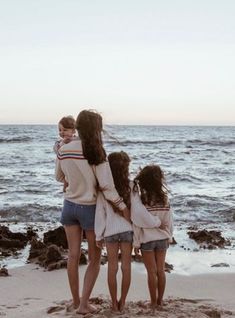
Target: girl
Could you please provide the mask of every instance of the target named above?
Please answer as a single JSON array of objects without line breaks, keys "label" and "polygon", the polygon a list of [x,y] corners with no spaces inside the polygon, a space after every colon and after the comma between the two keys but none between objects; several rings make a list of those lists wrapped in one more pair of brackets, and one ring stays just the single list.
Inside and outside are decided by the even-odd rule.
[{"label": "girl", "polygon": [[[126,297],[129,289],[131,277],[131,258],[133,234],[131,223],[115,212],[113,206],[107,201],[105,199],[101,191],[98,195],[95,220],[96,245],[101,248],[104,240],[107,249],[108,265],[108,285],[112,302],[112,312],[122,311],[124,308]],[[128,208],[130,208],[130,194],[131,192],[129,176],[129,168],[130,158],[124,151],[111,153],[108,158],[114,181],[115,187],[120,195],[123,199]],[[121,295],[119,302],[117,298],[117,278],[116,278],[118,270],[118,257],[119,249],[121,252],[121,268],[122,272]]]},{"label": "girl", "polygon": [[169,245],[169,242],[172,238],[173,227],[172,216],[167,195],[166,188],[164,185],[164,173],[158,165],[151,165],[143,168],[134,180],[135,185],[133,190],[136,191],[136,196],[140,195],[140,199],[147,210],[139,210],[146,214],[146,213],[158,216],[161,221],[161,228],[153,227],[147,227],[136,220],[135,211],[131,209],[131,214],[133,223],[134,237],[134,244],[135,252],[138,253],[140,248],[142,254],[144,263],[147,271],[148,281],[148,285],[151,301],[151,306],[154,311],[157,305],[162,305],[162,302],[166,283],[165,272],[165,258],[167,249]]},{"label": "girl", "polygon": [[[108,260],[108,284],[112,302],[112,311],[123,311],[127,294],[130,286],[131,274],[131,262],[132,242],[133,232],[132,225],[125,219],[114,211],[115,207],[107,201],[101,193],[99,193],[97,201],[95,224],[96,243],[98,247],[102,248],[103,242],[105,242]],[[114,181],[115,186],[120,196],[122,197],[128,208],[131,208],[134,212],[134,217],[136,224],[141,224],[148,228],[160,226],[161,223],[158,216],[151,216],[141,202],[139,197],[133,194],[133,182],[130,182],[129,177],[129,167],[130,159],[126,152],[112,152],[108,157]],[[119,249],[121,252],[121,268],[122,272],[121,295],[119,301],[117,299],[117,278],[116,280],[118,269],[118,255]]]},{"label": "girl", "polygon": [[[68,243],[68,247],[69,251],[67,269],[69,282],[73,300],[72,306],[74,309],[78,308],[78,313],[85,314],[95,310],[89,303],[89,298],[99,272],[100,260],[100,249],[96,246],[94,230],[95,211],[97,196],[97,179],[103,191],[104,197],[111,202],[119,212],[127,218],[129,218],[129,211],[123,200],[118,194],[114,186],[112,175],[110,169],[109,164],[106,160],[106,153],[103,147],[102,136],[102,117],[96,112],[89,110],[83,110],[79,114],[76,120],[76,128],[78,132],[78,137],[60,147],[58,151],[56,163],[56,180],[64,183],[64,179],[68,184],[64,194],[64,203],[61,216],[61,222],[64,226]],[[88,243],[88,249],[89,263],[85,273],[81,299],[79,293],[79,282],[78,267],[80,255],[82,235],[84,229]]]}]

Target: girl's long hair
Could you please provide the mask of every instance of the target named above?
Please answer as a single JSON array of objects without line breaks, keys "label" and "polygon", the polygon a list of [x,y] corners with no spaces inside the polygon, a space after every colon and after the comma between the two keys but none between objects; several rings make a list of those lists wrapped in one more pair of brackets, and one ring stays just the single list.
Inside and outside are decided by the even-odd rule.
[{"label": "girl's long hair", "polygon": [[106,153],[103,147],[102,135],[102,131],[103,127],[101,115],[96,112],[92,110],[82,110],[79,114],[76,120],[76,127],[77,131],[82,143],[83,153],[84,157],[87,159],[89,164],[97,165],[105,161],[106,161]]},{"label": "girl's long hair", "polygon": [[138,186],[140,191],[141,200],[144,205],[154,206],[155,205],[161,205],[166,206],[168,201],[167,198],[167,192],[163,189],[167,189],[164,185],[164,174],[159,165],[151,165],[144,167],[138,174],[134,180],[135,186],[134,188],[137,192]]},{"label": "girl's long hair", "polygon": [[130,183],[129,176],[129,167],[130,159],[127,153],[123,151],[119,152],[114,152],[108,155],[108,158],[114,181],[115,187],[118,193],[123,199],[124,203],[126,204],[129,209],[130,207],[130,195],[131,191],[129,183]]}]

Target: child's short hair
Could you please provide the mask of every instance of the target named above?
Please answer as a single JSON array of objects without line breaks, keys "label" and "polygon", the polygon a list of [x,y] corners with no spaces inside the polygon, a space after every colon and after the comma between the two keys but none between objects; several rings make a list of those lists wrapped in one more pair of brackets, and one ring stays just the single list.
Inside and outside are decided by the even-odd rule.
[{"label": "child's short hair", "polygon": [[74,120],[73,116],[66,116],[62,118],[61,118],[59,122],[59,124],[61,124],[64,128],[69,129],[73,129],[77,128],[75,126],[75,118]]}]

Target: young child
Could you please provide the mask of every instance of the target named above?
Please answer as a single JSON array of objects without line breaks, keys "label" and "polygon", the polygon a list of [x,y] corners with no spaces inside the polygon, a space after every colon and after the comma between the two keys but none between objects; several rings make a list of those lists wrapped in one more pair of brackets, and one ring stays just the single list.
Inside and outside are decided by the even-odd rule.
[{"label": "young child", "polygon": [[133,223],[134,239],[133,245],[136,253],[139,253],[140,248],[147,272],[148,280],[148,285],[151,301],[151,306],[154,311],[157,305],[162,305],[162,302],[166,283],[165,272],[165,258],[167,249],[169,245],[169,241],[172,239],[173,227],[172,215],[165,186],[164,185],[164,173],[158,165],[149,165],[142,169],[134,180],[134,192],[136,197],[140,196],[142,203],[146,207],[138,212],[159,217],[161,224],[160,228],[147,226],[136,218],[136,210],[131,208],[131,218]]},{"label": "young child", "polygon": [[[101,192],[99,192],[97,200],[95,219],[95,225],[96,243],[98,247],[102,248],[104,241],[107,249],[108,265],[108,285],[112,302],[112,312],[122,311],[124,308],[126,297],[129,289],[131,278],[131,257],[133,236],[132,225],[122,216],[114,211],[113,206],[106,200]],[[123,199],[124,203],[130,208],[130,196],[131,190],[129,176],[129,168],[130,158],[124,151],[111,153],[108,158],[114,181],[115,187],[118,193]],[[119,302],[117,298],[117,285],[118,259],[119,249],[121,252],[121,268],[122,272],[121,295]]]},{"label": "young child", "polygon": [[[75,119],[71,116],[66,116],[62,118],[61,118],[58,124],[58,127],[60,139],[55,142],[53,149],[57,156],[59,150],[63,145],[68,143],[74,139],[76,138],[76,132],[75,123]],[[68,185],[68,184],[66,180],[64,180],[63,188],[63,192],[65,192]]]},{"label": "young child", "polygon": [[60,139],[56,141],[54,146],[53,148],[55,153],[58,154],[58,150],[59,150],[61,146],[68,143],[76,137],[75,132],[76,132],[75,123],[75,119],[71,116],[66,116],[62,118],[61,118],[58,124],[58,127]]},{"label": "young child", "polygon": [[[107,200],[106,201],[101,191],[98,195],[96,208],[95,223],[96,242],[98,247],[102,248],[104,241],[106,246],[108,259],[108,284],[112,301],[112,309],[114,312],[119,311],[123,311],[127,294],[129,289],[131,277],[131,258],[133,235],[133,231],[132,226],[128,219],[122,216],[115,211],[113,206]],[[143,225],[148,228],[156,227],[160,226],[161,223],[158,217],[150,214],[143,205],[138,195],[133,195],[133,183],[129,179],[129,167],[130,159],[126,152],[112,152],[108,157],[109,162],[115,186],[118,192],[128,207],[135,211],[135,218],[136,224]],[[117,299],[117,280],[116,278],[118,270],[118,257],[119,249],[121,252],[121,268],[122,272],[121,295],[119,301]]]}]

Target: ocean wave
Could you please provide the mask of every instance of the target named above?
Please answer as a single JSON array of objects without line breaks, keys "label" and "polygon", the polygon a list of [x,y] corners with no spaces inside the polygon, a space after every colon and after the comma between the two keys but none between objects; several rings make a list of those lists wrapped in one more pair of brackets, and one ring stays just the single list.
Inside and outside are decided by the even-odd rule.
[{"label": "ocean wave", "polygon": [[185,141],[188,143],[201,145],[216,146],[222,146],[220,147],[227,146],[233,146],[235,145],[235,141],[233,140],[208,140],[194,139],[190,139]]},{"label": "ocean wave", "polygon": [[15,207],[2,208],[0,211],[0,222],[4,221],[19,222],[50,222],[59,221],[60,211],[61,213],[61,207],[59,206],[52,206],[44,205],[44,206],[37,204],[27,204],[19,207],[13,206]]},{"label": "ocean wave", "polygon": [[193,174],[182,173],[172,172],[174,173],[170,173],[167,175],[167,179],[169,183],[174,182],[179,182],[177,181],[184,182],[202,182],[203,177],[198,177],[191,175]]},{"label": "ocean wave", "polygon": [[165,139],[161,140],[134,140],[128,139],[126,140],[117,140],[119,141],[108,140],[108,143],[111,145],[116,145],[117,143],[121,145],[127,145],[138,144],[151,145],[164,143],[177,144],[181,144],[184,142],[181,140],[169,140]]},{"label": "ocean wave", "polygon": [[20,137],[4,138],[0,138],[0,143],[21,143],[33,141],[31,140],[33,139],[27,136],[24,137]]}]

